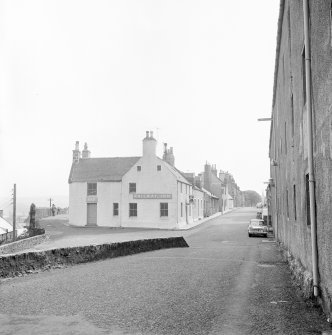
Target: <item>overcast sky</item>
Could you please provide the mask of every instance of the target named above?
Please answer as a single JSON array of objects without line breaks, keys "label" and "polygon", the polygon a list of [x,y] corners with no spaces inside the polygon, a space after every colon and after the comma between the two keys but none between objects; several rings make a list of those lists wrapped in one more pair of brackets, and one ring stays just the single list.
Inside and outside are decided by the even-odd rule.
[{"label": "overcast sky", "polygon": [[10,197],[13,182],[17,184],[18,196],[43,196],[68,195],[68,180],[75,141],[88,142],[92,157],[141,156],[143,139],[146,130],[153,130],[159,140],[158,155],[162,157],[162,142],[174,147],[175,165],[182,171],[202,172],[206,161],[232,173],[241,190],[253,189],[260,193],[267,187],[262,183],[269,178],[268,146],[270,122],[257,122],[257,117],[269,117],[271,113],[274,66],[279,0],[93,0],[0,0],[0,196]]}]

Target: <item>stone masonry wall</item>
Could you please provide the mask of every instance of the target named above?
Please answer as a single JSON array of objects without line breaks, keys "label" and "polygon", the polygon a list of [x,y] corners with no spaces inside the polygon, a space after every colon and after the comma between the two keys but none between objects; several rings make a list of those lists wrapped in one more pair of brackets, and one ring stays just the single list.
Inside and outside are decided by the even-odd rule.
[{"label": "stone masonry wall", "polygon": [[172,237],[168,238],[150,239],[108,244],[73,247],[34,252],[14,254],[15,255],[0,256],[0,278],[12,277],[41,270],[60,267],[63,265],[70,265],[94,261],[128,255],[155,250],[171,248],[189,247],[183,237]]},{"label": "stone masonry wall", "polygon": [[[277,166],[271,166],[271,175],[275,184],[272,190],[272,219],[277,239],[282,243],[292,256],[291,268],[298,273],[294,268],[302,269],[304,282],[312,270],[311,228],[308,218],[306,187],[306,176],[308,172],[308,142],[306,94],[305,89],[303,13],[302,0],[283,0],[281,8],[281,40],[276,64],[275,101],[273,107],[273,118],[270,142],[270,158],[277,162]],[[330,16],[331,0],[320,1],[309,1],[311,57],[312,85],[313,146],[317,224],[318,263],[319,273],[319,283],[321,298],[324,310],[328,314],[332,314],[332,223],[332,75],[332,22]]]},{"label": "stone masonry wall", "polygon": [[43,235],[32,236],[34,237],[27,238],[10,243],[0,246],[0,255],[4,254],[8,254],[18,252],[23,250],[28,249],[43,242],[47,239],[47,235],[45,234],[41,234]]}]

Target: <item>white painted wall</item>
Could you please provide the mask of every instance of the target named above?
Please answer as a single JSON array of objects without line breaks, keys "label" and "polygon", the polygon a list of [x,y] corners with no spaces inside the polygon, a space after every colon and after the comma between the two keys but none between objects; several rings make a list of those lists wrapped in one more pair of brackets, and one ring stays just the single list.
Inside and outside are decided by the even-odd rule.
[{"label": "white painted wall", "polygon": [[87,182],[76,182],[69,184],[69,224],[79,226],[85,226],[87,221],[87,209],[86,205],[87,191]]},{"label": "white painted wall", "polygon": [[[178,197],[179,201],[178,216],[179,227],[182,227],[189,224],[193,222],[193,204],[189,202],[190,198],[189,196],[194,194],[193,193],[192,186],[181,182],[179,180],[177,190],[178,188]],[[183,205],[183,215],[181,218],[181,202]]]},{"label": "white painted wall", "polygon": [[[177,182],[176,178],[167,167],[165,163],[153,155],[149,155],[140,159],[123,177],[122,182],[122,205],[121,209],[122,223],[122,227],[145,227],[166,229],[177,228],[177,213],[178,209],[177,196]],[[136,183],[136,193],[149,194],[172,194],[172,199],[134,199],[132,193],[129,193],[129,183]],[[138,213],[138,217],[129,217],[129,202],[137,203]],[[168,217],[160,217],[160,202],[168,202]],[[157,171],[157,165],[161,165],[161,171]],[[141,171],[137,171],[137,165],[141,166]]]},{"label": "white painted wall", "polygon": [[[121,210],[121,182],[99,182],[97,185],[97,194],[98,198],[97,209],[97,226],[115,227],[119,227],[121,222],[120,220]],[[113,216],[113,203],[119,203],[119,216]]]},{"label": "white painted wall", "polygon": [[193,220],[196,221],[203,218],[204,214],[203,215],[204,211],[204,193],[201,191],[194,189],[193,190],[194,199],[193,214]]}]

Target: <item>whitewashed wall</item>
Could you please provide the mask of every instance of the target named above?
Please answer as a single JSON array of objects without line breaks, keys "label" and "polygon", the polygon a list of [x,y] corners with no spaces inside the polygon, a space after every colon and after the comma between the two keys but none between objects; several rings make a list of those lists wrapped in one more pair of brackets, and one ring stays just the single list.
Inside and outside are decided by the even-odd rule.
[{"label": "whitewashed wall", "polygon": [[82,226],[86,225],[87,219],[87,208],[86,204],[87,190],[87,182],[82,182],[80,183],[76,182],[69,184],[69,222],[71,225]]},{"label": "whitewashed wall", "polygon": [[193,213],[193,220],[196,221],[203,218],[204,214],[204,193],[201,191],[193,189],[193,193],[195,201],[194,200]]},{"label": "whitewashed wall", "polygon": [[[183,227],[193,222],[193,204],[189,202],[190,197],[188,196],[193,195],[192,186],[181,182],[179,180],[177,190],[178,188],[178,198],[179,206],[178,213],[179,227]],[[181,202],[183,205],[183,215],[181,218]]]},{"label": "whitewashed wall", "polygon": [[[99,182],[97,185],[97,194],[98,198],[97,209],[97,225],[100,226],[119,227],[121,222],[120,220],[121,210],[121,182]],[[113,203],[119,203],[119,216],[113,216]]]},{"label": "whitewashed wall", "polygon": [[[176,178],[165,165],[165,163],[153,155],[149,155],[140,159],[122,179],[122,206],[121,211],[123,227],[138,227],[163,228],[168,229],[177,227],[177,197]],[[172,199],[134,199],[132,193],[129,193],[129,183],[136,183],[136,193],[149,194],[172,194]],[[137,203],[138,213],[138,217],[129,217],[129,203]],[[168,217],[160,217],[160,202],[168,202]],[[141,166],[141,172],[137,171],[137,165]],[[157,165],[161,165],[161,171],[157,171]]]}]

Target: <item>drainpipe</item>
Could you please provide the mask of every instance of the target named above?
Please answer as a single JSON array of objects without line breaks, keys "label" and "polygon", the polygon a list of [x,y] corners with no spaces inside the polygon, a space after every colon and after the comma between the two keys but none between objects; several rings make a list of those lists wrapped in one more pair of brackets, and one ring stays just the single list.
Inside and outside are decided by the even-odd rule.
[{"label": "drainpipe", "polygon": [[309,177],[310,210],[311,230],[312,255],[313,277],[314,296],[316,297],[319,295],[318,288],[318,267],[317,244],[317,237],[315,205],[315,194],[314,165],[313,156],[312,115],[312,101],[311,94],[312,90],[311,85],[311,55],[309,33],[309,21],[308,4],[308,0],[303,0],[304,28],[305,52],[306,81],[307,107],[308,140],[308,155]]}]

